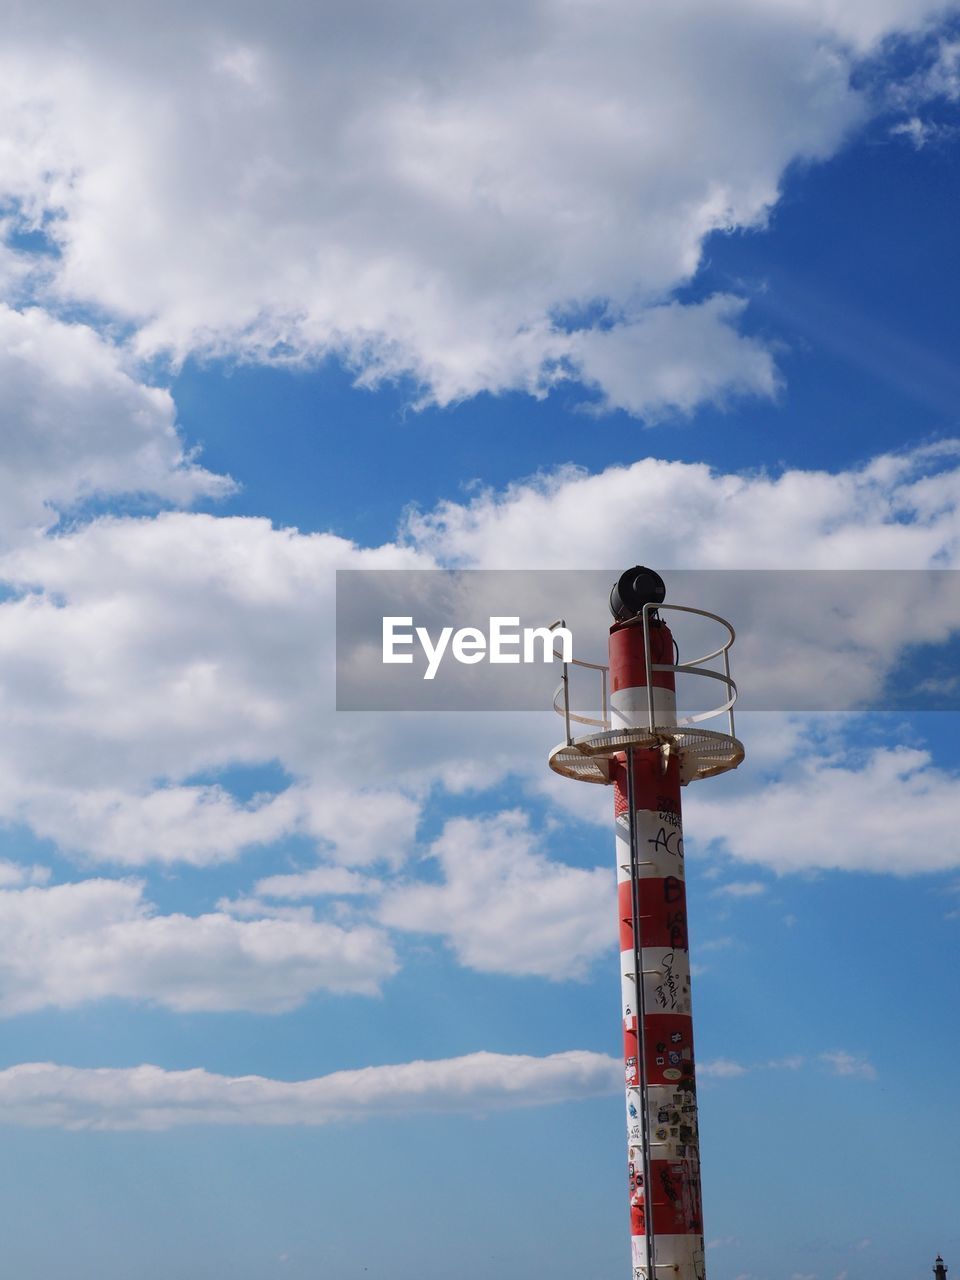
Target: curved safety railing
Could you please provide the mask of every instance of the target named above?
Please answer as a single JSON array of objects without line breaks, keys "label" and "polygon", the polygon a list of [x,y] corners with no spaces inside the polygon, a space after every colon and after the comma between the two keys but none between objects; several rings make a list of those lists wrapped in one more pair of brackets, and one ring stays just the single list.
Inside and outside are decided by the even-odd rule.
[{"label": "curved safety railing", "polygon": [[[737,686],[730,673],[729,651],[735,639],[734,627],[725,619],[709,611],[688,606],[663,603],[644,605],[640,622],[643,628],[647,698],[647,729],[655,729],[653,672],[669,672],[713,680],[724,686],[725,698],[720,705],[679,717],[671,728],[681,728],[701,723],[727,713],[727,734],[735,738],[733,707],[737,699]],[[609,669],[607,665],[574,658],[567,662],[563,660],[561,682],[553,697],[553,709],[564,719],[567,746],[574,744],[571,725],[580,724],[606,731],[612,728],[609,710]],[[672,663],[653,663],[650,633],[650,617],[656,611],[671,611],[699,616],[715,622],[725,630],[727,637],[716,649],[691,660]],[[589,715],[571,709],[570,666],[598,672],[599,678],[599,715]],[[562,618],[551,624],[550,630],[566,625]],[[716,670],[707,665],[715,661],[722,663],[722,670]],[[555,649],[553,655],[562,661],[564,655]]]},{"label": "curved safety railing", "polygon": [[[581,724],[606,730],[612,726],[609,716],[609,668],[606,664],[593,663],[574,658],[568,661],[563,660],[563,653],[554,648],[554,657],[562,660],[562,677],[553,697],[553,708],[556,713],[564,718],[567,744],[572,745],[571,723]],[[572,711],[570,704],[570,687],[569,666],[598,671],[600,680],[600,717],[591,716]],[[551,631],[567,625],[564,619],[558,619],[548,627]]]},{"label": "curved safety railing", "polygon": [[[654,723],[653,686],[652,673],[667,671],[712,679],[720,682],[726,687],[729,696],[720,706],[677,719],[678,727],[690,725],[727,713],[729,735],[734,736],[733,706],[737,699],[737,687],[730,674],[729,651],[736,638],[734,628],[726,619],[709,611],[688,606],[663,603],[658,605],[645,604],[642,613],[646,674],[648,714],[648,727],[652,728]],[[653,612],[667,610],[696,615],[710,619],[724,628],[728,637],[718,648],[689,662],[669,664],[651,663],[650,617]],[[724,666],[722,672],[709,669],[705,664],[719,658]]]}]

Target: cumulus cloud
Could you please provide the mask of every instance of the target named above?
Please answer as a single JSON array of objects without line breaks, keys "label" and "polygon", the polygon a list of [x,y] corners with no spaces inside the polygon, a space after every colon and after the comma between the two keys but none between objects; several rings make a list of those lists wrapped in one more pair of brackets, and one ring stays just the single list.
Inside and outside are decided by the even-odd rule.
[{"label": "cumulus cloud", "polygon": [[183,505],[203,496],[222,496],[232,489],[231,481],[205,470],[185,452],[176,428],[175,408],[170,392],[138,382],[115,347],[86,324],[59,322],[37,307],[20,312],[0,303],[0,380],[5,390],[0,408],[0,547],[53,526],[62,512],[87,499],[142,494]]},{"label": "cumulus cloud", "polygon": [[611,0],[588,4],[502,0],[455,19],[433,0],[373,1],[313,9],[285,0],[268,12],[215,0],[167,5],[163,31],[144,44],[145,6],[113,0],[77,14],[56,4],[18,12],[1,69],[3,187],[12,230],[39,230],[51,244],[32,285],[34,296],[92,305],[134,326],[137,351],[236,353],[257,360],[294,361],[334,352],[366,383],[409,375],[438,403],[511,387],[542,395],[560,380],[583,379],[608,403],[650,414],[739,391],[769,395],[776,383],[769,351],[737,333],[732,300],[665,308],[670,293],[696,270],[705,236],[718,229],[761,226],[777,199],[781,174],[794,160],[828,157],[870,110],[850,71],[887,33],[919,27],[940,6],[915,0],[846,4],[793,0],[762,4],[701,0],[680,10]]},{"label": "cumulus cloud", "polygon": [[903,746],[873,750],[853,759],[840,759],[812,748],[809,754],[791,762],[780,779],[766,780],[747,793],[718,796],[716,792],[692,795],[686,809],[701,839],[716,839],[736,859],[769,867],[781,873],[815,869],[881,872],[902,876],[953,869],[960,865],[960,845],[943,834],[953,829],[953,818],[960,805],[960,775],[935,767],[928,751]]},{"label": "cumulus cloud", "polygon": [[[876,570],[949,569],[960,562],[960,479],[957,441],[946,441],[834,473],[793,469],[774,474],[725,475],[705,466],[648,459],[595,474],[566,469],[408,516],[407,538],[441,562],[469,568],[588,569],[631,562],[642,546],[645,562],[665,568],[671,598],[683,599],[686,590],[702,605],[734,618],[738,631],[733,667],[750,675],[742,683],[753,707],[820,710],[873,705],[904,647],[904,617],[909,617],[913,643],[941,644],[960,630],[960,593],[952,573],[905,573],[885,581]],[[584,612],[583,592],[563,591],[562,578],[544,607],[544,617],[562,612],[578,636],[597,636],[589,656],[599,658],[604,642],[593,615]],[[792,569],[816,571],[812,582],[788,573]],[[764,578],[713,570],[767,571]],[[675,572],[688,567],[697,571],[691,583]],[[686,620],[679,619],[680,645],[684,648]]]},{"label": "cumulus cloud", "polygon": [[221,911],[195,916],[156,913],[138,881],[93,879],[74,883],[0,890],[0,1014],[10,1015],[48,1007],[69,1008],[108,997],[142,1001],[183,1012],[238,1010],[273,1013],[294,1009],[317,991],[374,996],[397,967],[392,948],[382,932],[368,926],[346,928],[313,919],[309,911],[290,918],[263,913],[259,919],[241,920]]},{"label": "cumulus cloud", "polygon": [[377,888],[377,883],[366,877],[342,867],[321,866],[299,873],[279,874],[263,878],[255,885],[255,892],[263,897],[277,899],[299,899],[320,896],[352,896],[369,894]]},{"label": "cumulus cloud", "polygon": [[129,794],[117,788],[64,788],[38,786],[20,796],[21,812],[29,813],[32,830],[38,835],[54,840],[64,852],[90,856],[120,865],[137,866],[151,861],[209,865],[235,857],[243,848],[270,843],[298,829],[298,793],[292,790],[242,803],[220,786],[165,786],[140,794]]},{"label": "cumulus cloud", "polygon": [[442,936],[463,965],[484,972],[535,975],[557,980],[584,976],[592,960],[612,947],[615,937],[612,912],[615,893],[612,866],[587,870],[552,861],[543,855],[523,813],[509,812],[482,819],[457,818],[447,823],[429,852],[441,868],[441,884],[417,883],[386,890],[379,912],[380,921],[395,928]]},{"label": "cumulus cloud", "polygon": [[39,865],[28,865],[14,862],[7,859],[0,859],[0,888],[4,889],[26,885],[43,885],[51,878],[51,872],[49,868]]},{"label": "cumulus cloud", "polygon": [[599,390],[603,409],[621,409],[650,421],[671,411],[687,413],[706,401],[721,402],[734,393],[774,395],[780,383],[771,352],[759,342],[737,334],[734,323],[744,308],[744,301],[727,295],[717,295],[700,304],[652,306],[635,320],[626,320],[609,328],[578,331],[569,339],[582,382]]},{"label": "cumulus cloud", "polygon": [[[398,786],[369,786],[358,776],[343,741],[364,740],[361,725],[349,726],[334,744],[332,608],[336,566],[414,566],[425,562],[415,551],[391,547],[365,552],[340,538],[272,529],[268,521],[167,513],[157,519],[99,521],[68,537],[38,542],[9,555],[4,568],[24,586],[23,593],[0,604],[0,674],[10,735],[0,749],[11,765],[0,786],[0,811],[72,851],[132,866],[151,860],[208,863],[235,856],[242,847],[302,834],[343,862],[401,861],[411,842],[420,810],[414,796]],[[254,764],[278,760],[295,778],[281,792],[240,803],[216,783],[195,783],[192,776],[236,764]]]},{"label": "cumulus cloud", "polygon": [[[366,550],[336,536],[275,529],[265,520],[169,512],[152,519],[101,519],[73,532],[21,546],[0,559],[0,572],[19,592],[0,602],[0,687],[6,712],[0,731],[0,818],[23,823],[74,855],[131,866],[153,861],[207,864],[232,858],[245,848],[297,835],[313,843],[323,864],[403,866],[431,785],[456,790],[490,787],[512,772],[586,819],[606,821],[607,805],[600,791],[561,784],[541,764],[560,727],[551,715],[472,716],[469,736],[449,717],[334,714],[333,583],[336,568],[554,567],[617,565],[643,546],[650,563],[709,567],[920,567],[956,564],[960,533],[954,445],[877,459],[839,474],[791,470],[777,476],[723,474],[700,465],[646,460],[593,475],[564,471],[410,518],[399,541]],[[837,678],[875,689],[897,656],[904,632],[881,598],[867,618],[837,612],[831,651],[819,626],[804,651]],[[793,721],[769,717],[751,726],[751,761],[772,765],[797,748],[802,732]],[[778,693],[784,656],[758,631],[754,647],[744,633],[734,653],[748,664],[751,689],[767,678]],[[268,793],[241,800],[216,778],[226,768],[276,765],[289,777]],[[951,632],[950,609],[927,592],[915,614],[924,639],[941,640]],[[933,777],[932,794],[948,796],[948,780]],[[911,786],[920,787],[928,762],[911,772]],[[837,762],[820,763],[827,783]],[[605,518],[610,509],[620,513],[614,530]]]},{"label": "cumulus cloud", "polygon": [[411,796],[385,789],[300,784],[241,803],[221,785],[189,786],[166,785],[132,795],[116,788],[61,788],[35,785],[21,790],[15,801],[16,811],[25,816],[36,834],[54,840],[61,850],[121,865],[138,866],[151,862],[174,862],[204,866],[232,859],[250,846],[271,844],[286,836],[305,835],[345,863],[401,862],[412,842],[421,807]]},{"label": "cumulus cloud", "polygon": [[[480,494],[466,502],[447,501],[408,518],[406,532],[417,547],[453,565],[477,568],[593,568],[615,565],[642,545],[646,563],[675,568],[720,569],[853,569],[949,567],[960,559],[960,441],[949,442],[876,458],[865,465],[833,473],[790,468],[778,474],[719,472],[704,464],[675,463],[652,458],[593,474],[572,467]],[[603,518],[613,510],[617,521]]]},{"label": "cumulus cloud", "polygon": [[614,1093],[622,1082],[622,1065],[603,1054],[573,1050],[541,1057],[480,1052],[453,1059],[415,1062],[342,1071],[304,1081],[285,1081],[255,1076],[226,1077],[202,1070],[170,1071],[149,1064],[131,1068],[79,1068],[46,1063],[24,1063],[0,1071],[0,1120],[6,1123],[74,1129],[165,1129],[180,1125],[320,1125],[335,1122],[441,1112],[475,1114],[506,1108],[555,1104]]}]

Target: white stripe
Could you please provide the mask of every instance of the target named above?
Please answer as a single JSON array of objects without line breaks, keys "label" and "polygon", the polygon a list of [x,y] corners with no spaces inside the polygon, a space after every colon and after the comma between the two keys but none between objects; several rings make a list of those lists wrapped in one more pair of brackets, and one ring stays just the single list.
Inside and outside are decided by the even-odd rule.
[{"label": "white stripe", "polygon": [[[705,1273],[703,1236],[699,1234],[685,1235],[661,1235],[658,1231],[655,1242],[657,1270],[661,1279],[670,1274],[670,1268],[677,1267],[677,1271],[673,1272],[671,1280],[703,1280]],[[642,1236],[632,1236],[632,1259],[634,1280],[647,1280],[648,1274],[646,1239]]]},{"label": "white stripe", "polygon": [[[649,710],[646,686],[632,686],[610,694],[610,707],[611,725],[613,729],[644,727],[649,726]],[[676,726],[676,691],[654,685],[652,690],[655,726]]]},{"label": "white stripe", "polygon": [[[690,975],[688,952],[677,949],[644,947],[641,952],[644,989],[644,1006],[647,1013],[691,1014]],[[628,978],[631,990],[633,985],[634,959],[632,950],[624,950],[621,954],[621,973]],[[627,982],[623,981],[623,990],[626,998]]]},{"label": "white stripe", "polygon": [[[684,880],[683,834],[678,816],[666,810],[662,811],[638,809],[636,813],[638,863],[637,879],[674,877]],[[618,884],[630,880],[629,815],[625,812],[616,818],[617,846],[616,850]]]}]

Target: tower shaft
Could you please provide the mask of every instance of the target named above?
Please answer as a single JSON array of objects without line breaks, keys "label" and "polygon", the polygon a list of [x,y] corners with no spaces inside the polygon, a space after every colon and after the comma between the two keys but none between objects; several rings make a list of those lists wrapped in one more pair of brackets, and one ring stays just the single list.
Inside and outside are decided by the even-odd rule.
[{"label": "tower shaft", "polygon": [[[705,1269],[681,804],[680,761],[667,745],[632,747],[610,762],[610,777],[614,787],[627,1122],[633,1280],[703,1280]],[[647,684],[648,658],[661,667],[673,663],[673,638],[665,623],[649,628],[650,655],[645,654],[643,628],[628,623],[613,626],[610,641],[611,720],[629,729],[645,721],[649,704]],[[657,722],[672,725],[677,720],[673,671],[651,671]]]},{"label": "tower shaft", "polygon": [[[610,594],[609,666],[573,658],[564,662],[562,682],[554,697],[554,708],[564,719],[566,739],[549,753],[550,768],[575,781],[612,785],[614,790],[632,1265],[632,1280],[705,1280],[699,1144],[680,787],[737,768],[745,754],[734,733],[733,710],[738,690],[730,674],[729,651],[736,637],[732,625],[720,616],[697,607],[666,602],[664,581],[653,571],[638,564],[621,575]],[[714,624],[727,637],[703,656],[680,659],[672,634],[662,617],[665,611]],[[707,680],[721,691],[722,703],[677,717],[676,675]],[[601,710],[588,715],[571,709],[570,668],[600,672]],[[702,727],[703,721],[726,716],[726,730]],[[573,724],[591,726],[591,732],[574,737]]]}]

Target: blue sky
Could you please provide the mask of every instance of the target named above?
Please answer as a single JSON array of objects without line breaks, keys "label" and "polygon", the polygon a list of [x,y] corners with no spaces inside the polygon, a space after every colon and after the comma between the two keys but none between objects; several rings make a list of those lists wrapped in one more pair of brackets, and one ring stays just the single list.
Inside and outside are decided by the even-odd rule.
[{"label": "blue sky", "polygon": [[[2,1172],[8,1269],[19,1278],[282,1276],[606,1280],[628,1267],[610,795],[550,776],[545,757],[561,733],[549,712],[453,716],[334,711],[333,611],[335,570],[357,568],[796,569],[960,568],[957,200],[960,195],[960,13],[919,0],[713,0],[670,7],[522,2],[455,11],[420,0],[251,10],[210,0],[164,11],[104,0],[83,21],[55,2],[9,12],[0,68],[0,581],[0,967]],[[749,714],[739,722],[748,762],[685,793],[708,1270],[715,1280],[921,1280],[938,1252],[960,1267],[955,1156],[960,773],[955,712],[881,715]],[[950,598],[905,620],[861,618],[822,642],[875,690],[956,634],[959,610]]]}]

